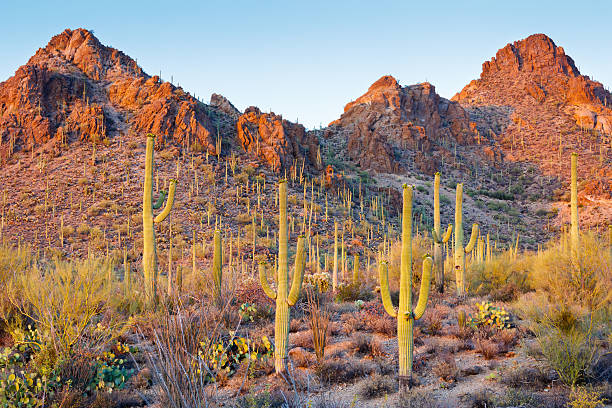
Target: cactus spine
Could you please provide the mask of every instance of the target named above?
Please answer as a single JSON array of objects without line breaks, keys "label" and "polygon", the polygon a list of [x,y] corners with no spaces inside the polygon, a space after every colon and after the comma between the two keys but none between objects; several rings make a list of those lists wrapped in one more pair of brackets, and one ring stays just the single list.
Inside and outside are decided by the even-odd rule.
[{"label": "cactus spine", "polygon": [[287,201],[287,181],[283,179],[279,183],[279,253],[277,275],[277,289],[275,293],[268,284],[264,268],[260,263],[259,272],[260,282],[266,295],[276,300],[275,329],[275,372],[282,375],[287,371],[287,352],[290,316],[289,307],[295,305],[299,297],[303,280],[304,264],[304,236],[298,237],[294,271],[292,283],[290,289],[288,283],[289,278],[288,255]]},{"label": "cactus spine", "polygon": [[221,239],[221,234],[220,230],[216,229],[214,233],[213,242],[214,251],[213,254],[213,296],[215,301],[219,302],[221,295],[222,273],[222,262]]},{"label": "cactus spine", "polygon": [[412,373],[413,351],[413,329],[414,321],[420,319],[425,311],[429,293],[433,260],[428,254],[423,260],[423,271],[418,302],[416,308],[412,311],[412,295],[411,291],[412,279],[412,188],[404,184],[403,189],[402,236],[401,265],[400,272],[400,295],[398,311],[394,307],[391,300],[388,281],[388,269],[386,261],[380,264],[379,275],[382,301],[385,309],[390,316],[397,318],[397,326],[399,353],[399,376],[400,390],[409,387]]},{"label": "cactus spine", "polygon": [[447,243],[451,237],[452,231],[452,225],[449,224],[446,232],[444,236],[441,235],[440,206],[440,196],[439,192],[440,186],[440,173],[436,172],[434,180],[434,228],[432,232],[434,247],[434,273],[436,286],[439,293],[443,293],[444,289],[444,268],[442,250],[442,244]]},{"label": "cactus spine", "polygon": [[579,238],[578,204],[577,181],[577,153],[573,152],[571,155],[571,227],[570,231],[571,249],[571,254],[572,262],[576,267],[578,264],[580,247]]},{"label": "cactus spine", "polygon": [[[153,165],[155,138],[154,134],[147,134],[145,169],[145,179],[143,195],[143,264],[145,283],[145,295],[148,302],[157,303],[157,282],[158,270],[156,246],[154,224],[163,222],[169,214],[173,206],[176,183],[175,179],[170,180],[169,192],[164,210],[159,215],[154,218],[152,210],[161,207],[163,200],[153,204]],[[165,196],[165,191],[160,194]]]},{"label": "cactus spine", "polygon": [[463,296],[465,293],[465,254],[470,252],[474,249],[478,236],[478,225],[474,222],[472,229],[470,240],[467,246],[464,247],[464,237],[462,217],[463,188],[463,184],[459,183],[456,188],[455,224],[455,234],[454,251],[455,268],[457,291],[457,296]]}]

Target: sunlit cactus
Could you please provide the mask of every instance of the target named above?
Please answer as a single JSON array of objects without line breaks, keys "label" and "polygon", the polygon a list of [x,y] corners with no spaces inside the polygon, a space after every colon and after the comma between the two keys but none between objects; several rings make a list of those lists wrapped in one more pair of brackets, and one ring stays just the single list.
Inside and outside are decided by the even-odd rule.
[{"label": "sunlit cactus", "polygon": [[279,183],[279,241],[277,279],[277,288],[275,292],[268,284],[264,266],[260,263],[259,272],[260,282],[266,295],[276,300],[275,327],[275,372],[284,376],[287,370],[287,356],[290,316],[289,307],[295,305],[299,297],[303,279],[305,257],[304,256],[304,236],[298,237],[294,271],[291,289],[288,284],[289,277],[288,254],[287,200],[287,181],[283,179]]},{"label": "sunlit cactus", "polygon": [[473,250],[477,241],[478,235],[478,225],[474,222],[472,229],[470,240],[468,244],[464,248],[464,237],[462,217],[463,188],[463,184],[457,184],[456,191],[455,222],[455,235],[454,250],[455,270],[457,290],[457,295],[462,297],[465,293],[465,255]]},{"label": "sunlit cactus", "polygon": [[451,237],[452,231],[452,225],[449,224],[445,234],[442,236],[440,216],[440,196],[439,192],[440,186],[440,173],[436,172],[434,180],[434,228],[432,232],[434,247],[434,271],[435,281],[438,292],[443,293],[444,287],[444,267],[442,251],[442,244],[447,243]]},{"label": "sunlit cactus", "polygon": [[170,180],[169,191],[165,207],[159,215],[154,218],[152,210],[161,207],[165,198],[165,192],[162,192],[157,202],[153,204],[153,166],[155,139],[155,135],[147,134],[145,169],[145,179],[143,195],[143,266],[145,282],[145,295],[148,302],[157,303],[157,285],[158,269],[156,244],[154,224],[164,221],[169,214],[173,206],[176,184],[176,180]]},{"label": "sunlit cactus", "polygon": [[217,228],[214,232],[213,243],[214,250],[213,255],[213,264],[212,268],[213,282],[213,294],[214,300],[218,302],[221,296],[222,274],[222,263],[221,232]]},{"label": "sunlit cactus", "polygon": [[580,254],[579,221],[578,214],[578,202],[577,179],[577,153],[573,152],[571,155],[571,226],[570,231],[571,255],[572,261],[574,265],[578,265],[578,262]]},{"label": "sunlit cactus", "polygon": [[414,339],[413,338],[413,329],[414,321],[420,319],[425,311],[429,293],[433,260],[429,255],[424,257],[422,268],[422,276],[419,297],[416,309],[412,309],[412,196],[412,188],[404,184],[403,189],[402,234],[402,241],[400,275],[400,287],[399,308],[396,310],[392,303],[389,287],[387,262],[381,262],[379,270],[379,276],[382,301],[384,308],[391,317],[397,318],[397,325],[399,356],[399,379],[400,389],[407,389],[410,385],[412,372]]}]

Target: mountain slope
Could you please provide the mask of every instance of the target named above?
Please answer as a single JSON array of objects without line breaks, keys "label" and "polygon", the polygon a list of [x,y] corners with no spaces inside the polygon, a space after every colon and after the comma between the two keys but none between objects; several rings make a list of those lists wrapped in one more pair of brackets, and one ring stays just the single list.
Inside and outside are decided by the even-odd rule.
[{"label": "mountain slope", "polygon": [[600,83],[580,74],[573,60],[545,34],[535,34],[523,40],[509,44],[498,51],[495,57],[483,64],[481,77],[473,81],[451,99],[463,106],[477,124],[480,132],[491,134],[503,149],[507,160],[534,162],[543,172],[560,176],[567,182],[569,178],[567,167],[569,152],[578,151],[583,183],[580,190],[587,196],[609,199],[612,191],[612,95]]}]

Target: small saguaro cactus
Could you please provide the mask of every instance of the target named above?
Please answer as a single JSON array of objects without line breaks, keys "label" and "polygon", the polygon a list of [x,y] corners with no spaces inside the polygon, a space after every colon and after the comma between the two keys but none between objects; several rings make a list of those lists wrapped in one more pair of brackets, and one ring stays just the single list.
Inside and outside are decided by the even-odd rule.
[{"label": "small saguaro cactus", "polygon": [[218,302],[221,296],[222,274],[222,262],[221,233],[219,229],[214,230],[213,247],[214,247],[213,258],[213,268],[212,272],[213,278],[213,294],[214,300]]},{"label": "small saguaro cactus", "polygon": [[153,134],[147,134],[145,169],[145,178],[143,196],[143,266],[145,282],[145,294],[147,301],[157,303],[157,279],[158,271],[156,245],[154,223],[159,223],[165,220],[170,213],[173,206],[176,184],[176,180],[170,179],[169,191],[165,207],[160,214],[154,217],[152,210],[160,208],[166,198],[166,193],[162,191],[156,203],[153,203],[153,165],[155,137]]},{"label": "small saguaro cactus", "polygon": [[578,265],[580,247],[579,236],[578,200],[577,183],[577,153],[573,152],[571,155],[571,227],[570,231],[571,253],[571,257],[573,265]]},{"label": "small saguaro cactus", "polygon": [[295,305],[300,295],[303,278],[305,257],[304,252],[304,236],[298,236],[294,275],[290,289],[288,285],[289,276],[288,257],[287,199],[287,181],[284,179],[279,182],[279,241],[277,277],[277,287],[276,292],[269,286],[263,265],[260,264],[259,271],[260,283],[267,296],[276,300],[275,327],[275,372],[284,376],[287,370],[287,355],[290,315],[289,307]]},{"label": "small saguaro cactus", "polygon": [[465,254],[470,252],[474,249],[478,236],[478,225],[474,222],[472,229],[470,240],[468,244],[464,248],[464,237],[462,217],[463,188],[463,184],[459,183],[456,188],[455,224],[455,240],[454,244],[455,250],[454,254],[457,295],[462,297],[465,293]]},{"label": "small saguaro cactus", "polygon": [[412,188],[404,184],[403,189],[402,238],[400,277],[400,289],[399,308],[396,310],[392,303],[388,280],[388,269],[386,261],[380,264],[379,273],[381,295],[384,308],[391,317],[397,318],[397,325],[399,356],[399,382],[401,390],[408,388],[411,380],[413,357],[413,329],[414,321],[420,319],[425,311],[429,293],[433,260],[428,254],[424,257],[422,269],[423,270],[419,297],[416,308],[412,310],[412,196]]},{"label": "small saguaro cactus", "polygon": [[436,172],[434,180],[434,228],[432,232],[434,247],[434,273],[436,286],[439,293],[443,293],[444,287],[444,267],[442,251],[442,244],[448,242],[452,233],[452,226],[450,223],[443,237],[442,235],[440,217],[440,195],[439,191],[440,187],[440,173]]},{"label": "small saguaro cactus", "polygon": [[353,264],[353,273],[352,280],[354,285],[358,285],[359,283],[359,254],[355,254]]},{"label": "small saguaro cactus", "polygon": [[335,294],[337,288],[338,282],[338,223],[336,220],[334,223],[334,254],[333,261],[332,284],[332,289]]}]

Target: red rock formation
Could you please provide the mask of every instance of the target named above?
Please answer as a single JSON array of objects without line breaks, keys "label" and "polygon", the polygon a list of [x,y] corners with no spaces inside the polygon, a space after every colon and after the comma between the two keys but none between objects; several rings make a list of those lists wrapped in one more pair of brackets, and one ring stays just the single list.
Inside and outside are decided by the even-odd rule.
[{"label": "red rock formation", "polygon": [[249,107],[239,118],[236,125],[238,141],[247,152],[252,153],[266,162],[276,172],[289,169],[296,164],[298,159],[306,157],[311,165],[318,169],[322,168],[317,159],[318,141],[315,135],[305,130],[304,126],[285,120],[279,115],[272,113],[263,113],[256,107]]},{"label": "red rock formation", "polygon": [[612,134],[612,96],[601,84],[580,73],[571,57],[544,34],[537,34],[508,45],[498,51],[495,57],[484,63],[480,78],[471,82],[452,98],[465,108],[479,128],[492,135],[501,146],[507,158],[515,161],[532,162],[546,174],[558,176],[569,181],[569,155],[573,150],[579,153],[580,174],[591,175],[582,185],[589,193],[604,198],[609,198],[612,191],[612,150],[606,141]]},{"label": "red rock formation", "polygon": [[47,46],[38,50],[26,65],[19,68],[14,76],[0,84],[0,142],[8,142],[18,149],[30,149],[34,146],[43,144],[54,137],[61,137],[63,141],[78,140],[102,140],[110,136],[113,132],[131,127],[133,131],[144,134],[151,132],[163,136],[160,140],[173,140],[179,143],[197,143],[210,150],[214,150],[213,127],[207,114],[205,106],[179,88],[145,74],[135,61],[118,50],[102,45],[91,32],[81,29],[67,30],[51,39]]},{"label": "red rock formation", "polygon": [[474,143],[474,133],[470,128],[467,114],[460,106],[437,95],[433,86],[427,82],[402,88],[392,76],[383,76],[371,86],[365,94],[346,105],[342,117],[331,123],[325,134],[326,138],[341,137],[347,139],[347,155],[362,168],[383,172],[399,172],[401,167],[395,156],[397,150],[409,150],[415,153],[414,161],[416,166],[420,171],[432,174],[436,171],[440,163],[439,151],[444,149],[443,145],[449,145],[456,142],[465,146]]}]

